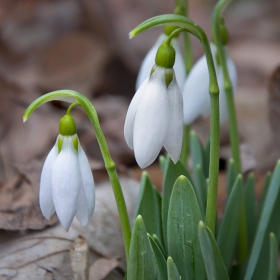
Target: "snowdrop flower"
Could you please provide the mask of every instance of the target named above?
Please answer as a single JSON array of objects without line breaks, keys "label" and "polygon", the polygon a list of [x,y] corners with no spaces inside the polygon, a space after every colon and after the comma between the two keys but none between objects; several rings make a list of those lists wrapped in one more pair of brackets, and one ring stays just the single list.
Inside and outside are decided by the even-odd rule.
[{"label": "snowdrop flower", "polygon": [[[210,98],[208,89],[209,83],[209,77],[207,64],[205,55],[199,59],[192,69],[188,76],[183,88],[184,112],[184,124],[191,124],[197,117],[202,116],[207,117],[210,113]],[[211,43],[211,48],[215,66],[216,70],[217,78],[220,91],[219,97],[220,103],[220,123],[223,123],[227,118],[227,107],[222,68],[218,65],[217,58],[217,50],[215,45]],[[227,65],[234,92],[236,91],[237,83],[237,75],[235,65],[231,59],[227,54]]]},{"label": "snowdrop flower", "polygon": [[[168,37],[166,34],[161,34],[154,45],[147,54],[143,61],[139,71],[136,83],[136,90],[140,89],[139,88],[143,83],[149,76],[152,68],[155,63],[155,59],[157,51],[160,46]],[[172,43],[172,44],[175,49],[176,53],[176,57],[174,67],[174,69],[180,89],[182,89],[186,78],[186,72],[184,64],[184,60],[181,54],[180,49],[179,43],[177,38],[173,38]]]},{"label": "snowdrop flower", "polygon": [[95,200],[94,183],[91,170],[88,161],[84,152],[80,145],[76,132],[76,127],[74,118],[70,115],[66,115],[60,120],[59,129],[60,133],[54,146],[48,155],[43,167],[41,176],[39,200],[41,210],[45,218],[49,220],[55,211],[65,231],[68,230],[75,215],[81,224],[85,226],[91,218],[94,210]]},{"label": "snowdrop flower", "polygon": [[169,45],[163,44],[159,49],[156,56],[156,63],[151,72],[151,76],[144,81],[134,96],[128,110],[125,122],[124,131],[125,138],[128,145],[131,149],[134,149],[136,161],[141,168],[145,168],[155,160],[163,145],[175,164],[178,160],[181,152],[183,128],[183,103],[181,91],[177,83],[173,69],[175,58],[175,51],[173,47]]}]

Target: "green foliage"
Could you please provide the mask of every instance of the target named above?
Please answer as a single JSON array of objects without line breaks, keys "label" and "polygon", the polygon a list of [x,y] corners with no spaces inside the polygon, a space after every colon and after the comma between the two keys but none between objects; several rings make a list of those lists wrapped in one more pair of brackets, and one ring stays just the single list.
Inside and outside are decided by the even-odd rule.
[{"label": "green foliage", "polygon": [[219,279],[224,280],[229,279],[227,273],[226,269],[224,264],[218,247],[214,237],[212,233],[208,227],[201,221],[199,224],[199,228],[198,232],[202,253],[208,280],[215,280]]},{"label": "green foliage", "polygon": [[129,255],[127,274],[127,280],[136,280],[159,279],[159,272],[158,267],[153,250],[152,250],[147,234],[146,230],[145,225],[141,216],[139,215],[135,221],[134,229],[133,229]]},{"label": "green foliage", "polygon": [[168,257],[167,261],[168,275],[168,280],[180,280],[181,278],[178,271],[176,266],[171,257]]},{"label": "green foliage", "polygon": [[187,178],[181,175],[176,181],[171,196],[168,215],[167,228],[168,253],[173,259],[177,267],[182,279],[205,279],[205,271],[198,239],[198,235],[197,226],[201,218],[200,210],[198,204],[195,193],[192,186]]},{"label": "green foliage", "polygon": [[276,238],[274,234],[275,233],[270,233],[270,252],[269,265],[269,269],[268,280],[276,280],[278,277],[278,246]]}]

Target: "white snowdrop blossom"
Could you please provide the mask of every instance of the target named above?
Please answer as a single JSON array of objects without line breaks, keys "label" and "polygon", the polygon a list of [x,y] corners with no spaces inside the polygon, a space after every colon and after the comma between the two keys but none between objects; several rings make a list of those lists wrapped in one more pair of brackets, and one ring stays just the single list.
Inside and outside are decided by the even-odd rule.
[{"label": "white snowdrop blossom", "polygon": [[86,156],[80,145],[77,134],[65,136],[59,135],[54,146],[48,155],[44,164],[41,176],[39,200],[41,210],[45,218],[49,220],[56,211],[57,216],[65,230],[68,231],[74,217],[75,216],[84,227],[87,224],[91,218],[94,210],[95,202],[95,190],[93,176]]},{"label": "white snowdrop blossom", "polygon": [[[178,160],[181,152],[183,128],[183,103],[181,91],[177,83],[173,69],[169,69],[157,66],[154,66],[154,71],[151,76],[144,81],[134,96],[129,107],[125,121],[124,132],[126,141],[129,147],[134,150],[137,163],[141,168],[145,168],[155,160],[163,146],[164,146],[175,164]],[[167,75],[171,75],[171,82],[168,84],[166,80]]]},{"label": "white snowdrop blossom", "polygon": [[[166,34],[161,34],[154,45],[147,54],[143,61],[139,71],[136,83],[136,90],[140,89],[139,88],[146,79],[150,76],[150,72],[152,68],[155,63],[155,58],[158,48],[168,37]],[[172,40],[172,44],[176,52],[176,56],[175,60],[174,69],[179,87],[182,90],[186,77],[186,72],[184,64],[184,60],[180,51],[180,48],[179,43],[177,38],[173,38]]]},{"label": "white snowdrop blossom", "polygon": [[[207,117],[210,113],[210,98],[208,89],[209,87],[209,77],[207,64],[205,55],[199,59],[192,69],[187,78],[183,88],[184,112],[184,124],[191,124],[197,117],[202,116]],[[216,70],[217,78],[220,91],[219,97],[220,105],[220,123],[222,123],[226,120],[228,116],[226,98],[224,87],[224,82],[222,69],[220,65],[218,65],[217,58],[217,50],[215,45],[211,43],[211,48],[215,66]],[[227,65],[229,73],[233,88],[233,92],[235,93],[237,86],[237,75],[235,65],[231,59],[227,54]]]}]

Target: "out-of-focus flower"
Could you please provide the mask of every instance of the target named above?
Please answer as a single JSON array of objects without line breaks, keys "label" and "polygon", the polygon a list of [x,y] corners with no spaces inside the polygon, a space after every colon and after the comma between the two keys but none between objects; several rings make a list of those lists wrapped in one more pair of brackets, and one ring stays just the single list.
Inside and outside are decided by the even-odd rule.
[{"label": "out-of-focus flower", "polygon": [[[154,45],[147,54],[143,61],[138,74],[136,85],[136,90],[140,89],[139,88],[146,79],[150,76],[150,72],[152,68],[155,63],[155,59],[157,51],[159,47],[168,37],[166,34],[161,34]],[[173,38],[172,40],[172,44],[176,52],[176,56],[175,60],[174,69],[179,87],[182,89],[186,78],[186,72],[184,64],[184,60],[181,54],[178,40],[177,38]]]},{"label": "out-of-focus flower", "polygon": [[49,220],[55,211],[65,231],[68,230],[73,220],[74,216],[79,220],[81,224],[85,226],[89,221],[93,214],[95,203],[95,188],[92,173],[86,156],[80,145],[76,132],[75,122],[72,116],[66,115],[60,120],[60,133],[53,148],[48,155],[44,164],[41,176],[39,198],[41,210],[45,218]]},{"label": "out-of-focus flower", "polygon": [[[197,117],[202,116],[207,117],[210,113],[210,98],[208,89],[209,87],[209,77],[207,64],[205,55],[199,59],[192,69],[187,78],[183,88],[184,112],[184,124],[191,124]],[[219,97],[220,103],[220,123],[224,122],[228,118],[226,98],[224,87],[224,83],[223,74],[221,66],[217,63],[217,50],[215,45],[211,43],[211,48],[215,65],[218,83],[220,91]],[[235,65],[231,59],[227,54],[227,64],[229,75],[232,83],[233,89],[234,94],[237,87],[237,75]]]},{"label": "out-of-focus flower", "polygon": [[141,168],[145,168],[155,160],[163,146],[164,146],[175,164],[178,160],[181,152],[183,128],[183,104],[182,95],[174,74],[173,68],[175,57],[175,52],[174,48],[163,44],[158,50],[156,57],[156,64],[152,70],[151,76],[146,79],[140,87],[133,98],[128,110],[125,122],[124,131],[126,142],[131,149],[134,149],[136,161]]}]

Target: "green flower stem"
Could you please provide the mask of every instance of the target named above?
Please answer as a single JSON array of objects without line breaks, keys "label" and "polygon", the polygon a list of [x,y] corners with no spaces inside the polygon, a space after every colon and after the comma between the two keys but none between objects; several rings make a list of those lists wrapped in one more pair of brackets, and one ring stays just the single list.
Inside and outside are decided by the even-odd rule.
[{"label": "green flower stem", "polygon": [[131,236],[131,230],[126,206],[122,190],[117,173],[115,164],[111,158],[105,138],[100,126],[97,114],[95,109],[91,102],[85,97],[77,92],[69,90],[59,90],[44,95],[34,101],[26,110],[23,117],[23,121],[26,121],[35,109],[41,105],[49,101],[56,100],[66,101],[77,104],[76,107],[79,104],[85,111],[95,131],[98,143],[104,160],[105,166],[109,176],[110,181],[112,185],[119,214],[120,218],[126,256],[126,260],[128,261]]},{"label": "green flower stem", "polygon": [[[224,8],[230,2],[227,0],[220,0],[216,5],[213,12],[212,19],[212,28],[213,40],[217,48],[218,57],[222,68],[224,81],[224,86],[226,97],[228,112],[230,134],[230,138],[232,157],[236,165],[237,170],[238,174],[242,174],[242,165],[241,161],[239,140],[235,106],[234,100],[233,89],[228,70],[227,66],[225,49],[223,45],[221,35],[221,31],[220,27],[222,23],[221,15]],[[246,220],[245,209],[244,204],[241,209],[241,219],[239,225],[239,229],[238,240],[239,244],[238,257],[240,264],[243,264],[248,254],[248,250]]]},{"label": "green flower stem", "polygon": [[206,57],[209,73],[209,90],[211,101],[211,122],[210,127],[211,131],[210,150],[209,182],[209,185],[206,214],[206,223],[213,233],[213,235],[215,230],[217,195],[219,168],[219,132],[220,128],[219,119],[219,90],[211,51],[208,40],[203,30],[195,23],[184,16],[176,15],[162,15],[160,16],[154,17],[144,22],[130,32],[130,37],[133,37],[150,28],[162,25],[171,25],[183,28],[195,36],[202,44]]},{"label": "green flower stem", "polygon": [[228,0],[220,0],[215,6],[212,18],[212,30],[213,40],[217,48],[218,57],[222,68],[224,81],[224,88],[225,90],[227,103],[230,133],[230,139],[232,154],[232,156],[236,165],[238,174],[242,174],[242,167],[240,153],[238,133],[238,129],[236,117],[236,113],[233,94],[233,89],[228,70],[226,60],[225,48],[223,46],[220,32],[221,16],[222,11],[229,2]]}]

